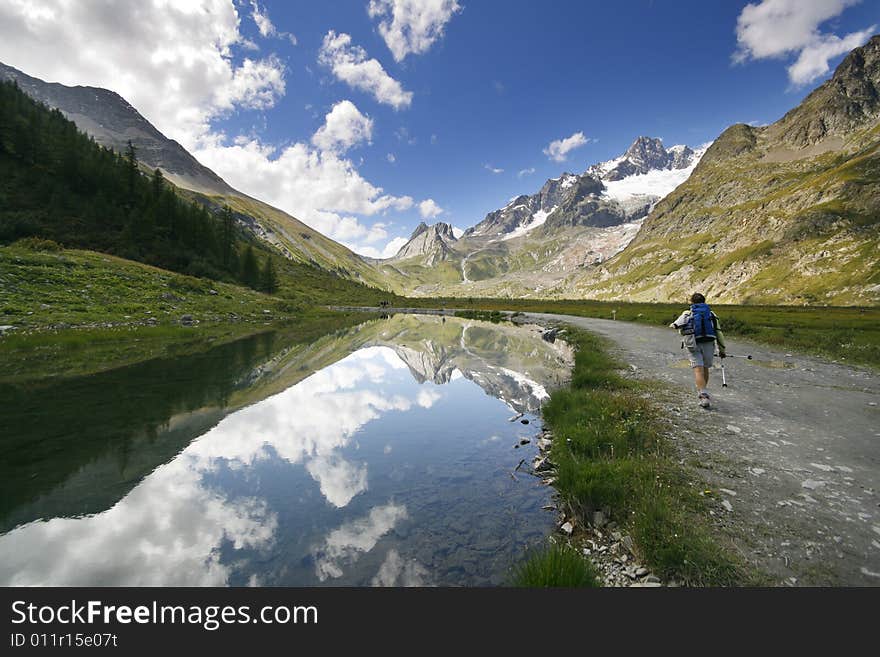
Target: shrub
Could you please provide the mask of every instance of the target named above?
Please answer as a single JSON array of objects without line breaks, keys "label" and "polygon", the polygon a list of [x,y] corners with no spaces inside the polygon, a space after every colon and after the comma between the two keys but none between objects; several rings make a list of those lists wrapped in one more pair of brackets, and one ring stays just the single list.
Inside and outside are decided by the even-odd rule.
[{"label": "shrub", "polygon": [[36,237],[27,237],[17,240],[13,245],[14,247],[41,252],[59,252],[63,250],[62,246],[53,240]]}]

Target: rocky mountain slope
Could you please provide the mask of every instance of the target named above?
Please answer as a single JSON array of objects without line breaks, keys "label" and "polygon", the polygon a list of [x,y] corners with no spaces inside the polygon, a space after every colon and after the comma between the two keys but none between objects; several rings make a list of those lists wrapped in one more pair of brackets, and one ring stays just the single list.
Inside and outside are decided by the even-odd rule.
[{"label": "rocky mountain slope", "polygon": [[121,96],[107,89],[80,86],[70,87],[56,83],[47,83],[0,62],[0,79],[14,80],[21,90],[36,100],[59,110],[83,132],[91,136],[101,145],[122,153],[131,139],[141,163],[150,169],[160,168],[168,180],[216,210],[228,203],[239,222],[276,247],[293,260],[311,263],[345,277],[379,287],[386,287],[386,282],[371,265],[345,247],[328,238],[282,211],[234,189],[215,173],[202,165],[177,142],[166,137]]},{"label": "rocky mountain slope", "polygon": [[877,304],[880,300],[880,35],[875,37],[849,54],[829,79],[780,120],[766,127],[732,125],[712,144],[689,179],[657,205],[632,243],[616,257],[586,269],[568,288],[577,296],[642,300],[678,300],[695,288],[720,302],[782,303]]},{"label": "rocky mountain slope", "polygon": [[452,226],[442,222],[429,226],[422,221],[412,234],[409,240],[398,252],[394,257],[401,260],[413,257],[424,256],[426,265],[430,266],[446,258],[452,249],[452,245],[456,240]]}]

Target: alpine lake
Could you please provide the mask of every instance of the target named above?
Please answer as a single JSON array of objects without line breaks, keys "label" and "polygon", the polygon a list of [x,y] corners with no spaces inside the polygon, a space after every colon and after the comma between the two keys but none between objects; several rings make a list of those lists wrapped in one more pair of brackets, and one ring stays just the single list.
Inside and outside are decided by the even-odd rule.
[{"label": "alpine lake", "polygon": [[86,375],[0,379],[0,585],[125,586],[503,586],[530,549],[542,545],[556,522],[551,489],[529,472],[540,430],[540,404],[569,377],[570,349],[564,342],[548,343],[535,327],[436,316],[399,314],[377,319],[306,342],[290,342],[283,331],[274,329],[194,353],[151,359]]}]

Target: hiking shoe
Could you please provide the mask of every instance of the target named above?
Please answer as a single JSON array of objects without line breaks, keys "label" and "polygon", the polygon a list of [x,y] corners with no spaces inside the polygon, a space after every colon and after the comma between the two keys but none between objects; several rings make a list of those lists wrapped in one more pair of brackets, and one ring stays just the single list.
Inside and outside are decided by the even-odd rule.
[{"label": "hiking shoe", "polygon": [[710,408],[710,397],[708,393],[703,392],[699,394],[699,405],[703,408]]}]

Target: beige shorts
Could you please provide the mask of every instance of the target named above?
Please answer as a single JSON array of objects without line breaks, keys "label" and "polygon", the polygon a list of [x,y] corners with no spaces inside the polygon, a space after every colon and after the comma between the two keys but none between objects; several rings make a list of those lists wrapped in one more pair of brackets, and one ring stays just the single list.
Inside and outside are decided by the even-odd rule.
[{"label": "beige shorts", "polygon": [[694,349],[688,349],[691,368],[700,367],[712,368],[713,363],[716,344],[714,340],[711,341],[697,342]]}]

